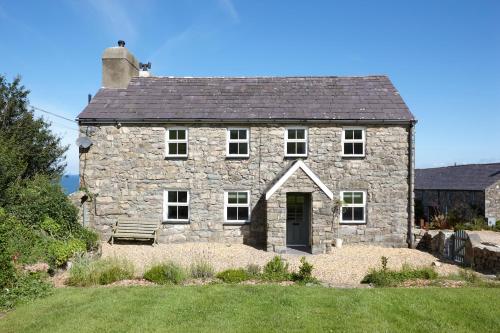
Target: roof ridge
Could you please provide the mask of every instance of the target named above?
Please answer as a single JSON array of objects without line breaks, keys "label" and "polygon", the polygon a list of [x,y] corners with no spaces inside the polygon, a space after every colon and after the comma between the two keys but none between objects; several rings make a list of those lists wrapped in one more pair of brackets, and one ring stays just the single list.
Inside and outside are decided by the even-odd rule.
[{"label": "roof ridge", "polygon": [[141,77],[137,76],[132,78],[133,79],[147,80],[154,79],[208,79],[253,79],[266,78],[264,79],[273,78],[281,79],[292,78],[302,78],[306,79],[311,78],[373,78],[388,78],[388,75],[384,74],[371,74],[369,75],[359,75],[345,76],[327,75],[299,76],[277,76],[273,75],[267,76],[159,76]]},{"label": "roof ridge", "polygon": [[471,163],[467,164],[451,165],[439,167],[421,168],[417,168],[414,170],[427,170],[436,169],[453,168],[471,166],[476,166],[495,165],[500,165],[500,162],[492,162],[488,163]]}]

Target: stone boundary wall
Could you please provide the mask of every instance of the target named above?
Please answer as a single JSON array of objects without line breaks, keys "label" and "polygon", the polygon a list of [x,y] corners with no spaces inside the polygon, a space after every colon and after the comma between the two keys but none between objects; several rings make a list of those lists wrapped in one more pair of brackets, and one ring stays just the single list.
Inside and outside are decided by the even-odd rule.
[{"label": "stone boundary wall", "polygon": [[486,242],[482,242],[479,235],[470,234],[468,239],[466,243],[465,252],[465,260],[466,264],[471,266],[475,270],[484,273],[492,274],[496,274],[500,273],[500,247]]}]

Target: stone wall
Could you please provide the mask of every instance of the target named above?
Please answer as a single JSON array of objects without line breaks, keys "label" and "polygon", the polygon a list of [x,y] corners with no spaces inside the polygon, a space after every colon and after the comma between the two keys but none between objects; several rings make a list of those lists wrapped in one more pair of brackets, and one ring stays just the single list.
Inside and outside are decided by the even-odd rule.
[{"label": "stone wall", "polygon": [[469,237],[466,243],[465,250],[465,263],[470,266],[475,270],[483,273],[494,274],[500,273],[500,248],[498,245],[482,242],[479,235],[469,234]]},{"label": "stone wall", "polygon": [[497,182],[489,186],[485,191],[485,216],[486,218],[490,217],[494,217],[496,221],[500,220],[500,181]]},{"label": "stone wall", "polygon": [[[226,159],[226,125],[188,124],[189,148],[188,157],[183,159],[166,159],[164,155],[166,125],[125,125],[119,128],[112,126],[81,126],[81,132],[89,136],[94,143],[87,152],[82,152],[80,160],[80,171],[83,185],[96,196],[90,214],[90,222],[106,239],[110,235],[111,225],[121,218],[155,221],[159,221],[162,216],[163,190],[168,189],[184,189],[190,191],[190,224],[162,224],[160,242],[207,241],[239,242],[265,246],[267,242],[266,203],[263,195],[270,182],[292,161],[284,157],[284,126],[251,125],[250,130],[250,157],[246,159]],[[333,192],[336,200],[341,190],[367,190],[366,225],[342,225],[336,228],[334,237],[343,238],[346,243],[368,242],[391,246],[405,246],[408,227],[408,128],[401,126],[369,126],[366,130],[366,158],[342,158],[341,153],[342,126],[328,125],[310,125],[308,132],[309,138],[308,157],[303,160]],[[244,225],[225,225],[223,220],[224,200],[224,190],[250,190],[252,214],[251,223]],[[246,127],[240,124],[233,127]]]}]

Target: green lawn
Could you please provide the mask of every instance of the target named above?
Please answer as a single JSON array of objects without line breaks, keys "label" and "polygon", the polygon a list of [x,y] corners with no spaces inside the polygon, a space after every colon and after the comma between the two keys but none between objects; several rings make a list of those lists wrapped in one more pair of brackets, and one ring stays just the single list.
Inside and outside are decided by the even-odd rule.
[{"label": "green lawn", "polygon": [[414,289],[330,289],[319,287],[292,286],[288,287],[269,285],[260,286],[216,285],[210,286],[174,287],[65,288],[57,290],[52,296],[21,306],[0,319],[0,332],[161,332],[170,331],[179,332],[220,331],[243,332],[273,331],[322,332],[338,331],[363,332],[496,332],[500,332],[500,289],[465,288],[459,289],[442,289],[436,288]]}]

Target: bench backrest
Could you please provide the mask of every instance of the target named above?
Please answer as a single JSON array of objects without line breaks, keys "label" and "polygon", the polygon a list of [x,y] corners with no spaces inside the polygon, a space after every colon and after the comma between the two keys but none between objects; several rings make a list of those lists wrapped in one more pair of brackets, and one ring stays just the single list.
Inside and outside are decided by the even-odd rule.
[{"label": "bench backrest", "polygon": [[117,227],[118,231],[141,231],[146,232],[148,231],[153,232],[159,227],[159,223],[151,222],[145,222],[131,221],[123,220],[117,222]]}]

